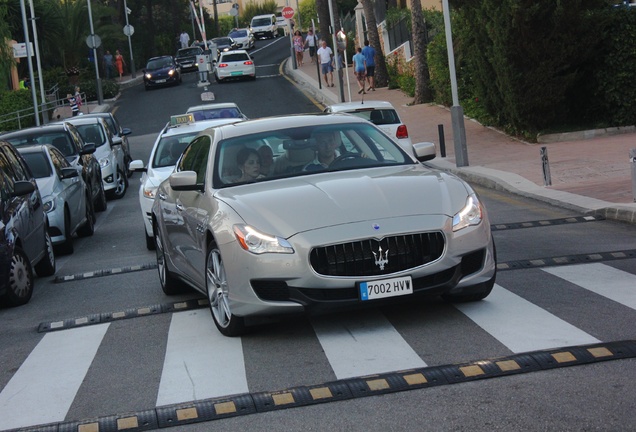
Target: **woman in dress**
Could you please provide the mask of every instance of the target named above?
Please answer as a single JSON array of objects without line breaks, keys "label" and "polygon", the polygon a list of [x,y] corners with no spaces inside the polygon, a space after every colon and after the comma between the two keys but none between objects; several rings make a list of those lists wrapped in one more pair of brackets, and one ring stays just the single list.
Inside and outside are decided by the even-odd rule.
[{"label": "woman in dress", "polygon": [[122,79],[123,71],[126,64],[123,57],[120,52],[119,50],[116,50],[115,58],[114,59],[116,68],[119,74],[120,80]]},{"label": "woman in dress", "polygon": [[300,30],[296,30],[293,37],[293,45],[296,55],[297,67],[301,67],[303,62],[304,52],[304,41]]}]

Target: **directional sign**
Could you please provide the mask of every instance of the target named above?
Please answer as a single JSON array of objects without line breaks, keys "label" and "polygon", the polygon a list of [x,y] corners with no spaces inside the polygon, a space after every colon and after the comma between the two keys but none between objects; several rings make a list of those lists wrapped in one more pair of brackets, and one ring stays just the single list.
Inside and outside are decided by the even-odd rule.
[{"label": "directional sign", "polygon": [[288,19],[294,18],[293,17],[295,13],[294,9],[291,7],[287,6],[282,9],[282,14],[283,18]]}]

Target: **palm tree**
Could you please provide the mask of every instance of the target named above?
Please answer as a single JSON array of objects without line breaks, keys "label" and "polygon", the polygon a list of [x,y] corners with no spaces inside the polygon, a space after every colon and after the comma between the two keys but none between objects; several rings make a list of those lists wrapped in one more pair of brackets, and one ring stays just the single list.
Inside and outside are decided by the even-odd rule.
[{"label": "palm tree", "polygon": [[380,39],[373,4],[373,0],[359,0],[363,7],[367,28],[367,38],[371,47],[373,47],[376,51],[374,80],[376,87],[384,87],[388,86],[388,72],[384,55],[381,50]]},{"label": "palm tree", "polygon": [[432,91],[430,87],[426,54],[426,27],[424,19],[420,0],[411,0],[412,30],[415,64],[414,73],[416,85],[414,98],[411,104],[421,104],[432,100]]}]

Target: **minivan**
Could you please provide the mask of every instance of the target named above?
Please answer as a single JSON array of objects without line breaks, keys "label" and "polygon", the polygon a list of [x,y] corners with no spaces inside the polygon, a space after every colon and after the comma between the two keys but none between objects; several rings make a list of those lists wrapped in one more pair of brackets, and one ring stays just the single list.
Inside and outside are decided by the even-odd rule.
[{"label": "minivan", "polygon": [[273,38],[277,36],[278,31],[278,27],[275,14],[268,14],[262,15],[254,16],[251,21],[250,26],[251,30],[254,35],[256,39],[264,37],[265,38]]}]

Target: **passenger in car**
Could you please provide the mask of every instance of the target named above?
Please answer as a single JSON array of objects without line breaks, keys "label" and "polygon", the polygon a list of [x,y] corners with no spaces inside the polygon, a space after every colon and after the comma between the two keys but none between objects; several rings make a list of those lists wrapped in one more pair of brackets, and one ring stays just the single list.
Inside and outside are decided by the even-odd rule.
[{"label": "passenger in car", "polygon": [[238,153],[236,159],[237,165],[242,174],[237,178],[233,179],[234,182],[247,182],[255,180],[259,178],[264,178],[265,176],[261,174],[260,170],[261,164],[261,157],[256,149],[244,147]]},{"label": "passenger in car", "polygon": [[272,175],[274,167],[273,152],[270,146],[266,144],[264,144],[258,148],[258,152],[260,156],[261,160],[260,173],[265,176]]}]

